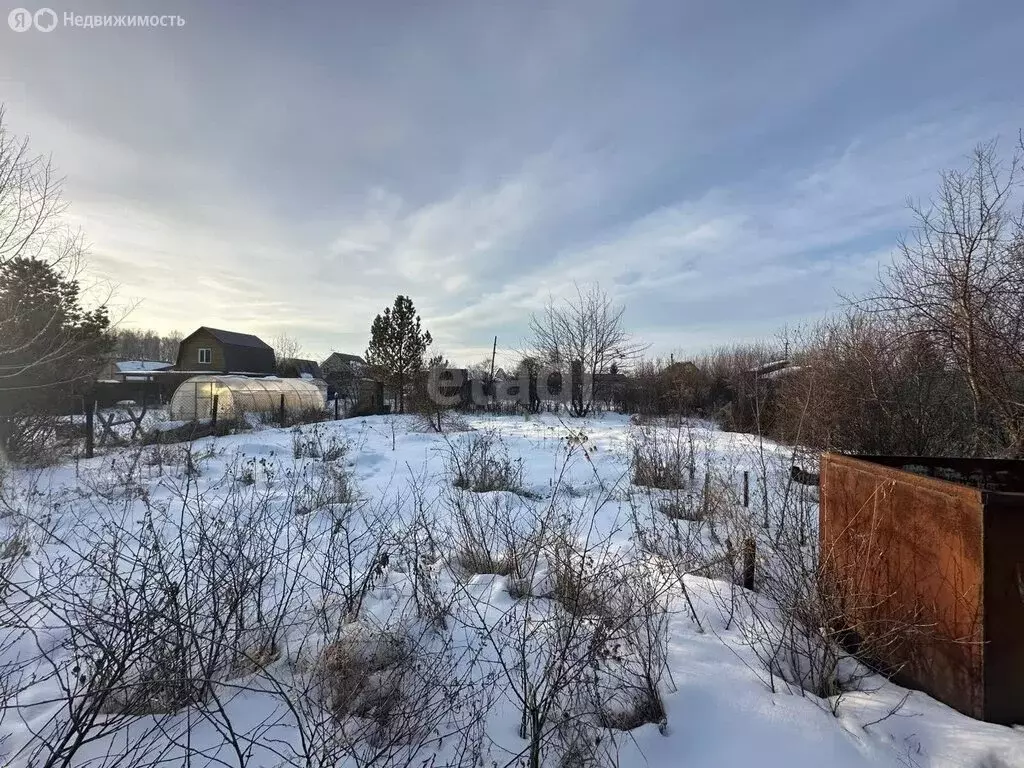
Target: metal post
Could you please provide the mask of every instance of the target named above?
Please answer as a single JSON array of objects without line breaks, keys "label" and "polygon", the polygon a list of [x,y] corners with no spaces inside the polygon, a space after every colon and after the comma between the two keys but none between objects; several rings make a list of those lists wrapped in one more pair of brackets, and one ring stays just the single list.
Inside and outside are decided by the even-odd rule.
[{"label": "metal post", "polygon": [[756,550],[756,544],[754,538],[748,538],[744,540],[743,549],[743,588],[750,590],[754,590]]},{"label": "metal post", "polygon": [[93,458],[94,454],[94,417],[96,402],[93,398],[92,400],[85,400],[86,435],[85,436],[86,440],[85,451],[86,458]]},{"label": "metal post", "polygon": [[[704,520],[708,519],[709,496],[710,488],[710,472],[706,472],[701,496],[701,504],[702,506],[701,515]],[[691,485],[692,483],[692,474],[691,476]],[[693,468],[691,464],[691,471]]]},{"label": "metal post", "polygon": [[494,373],[496,352],[497,336],[495,336],[492,351],[492,357],[490,367],[490,371],[488,379],[488,388],[489,386],[488,396],[490,400],[496,400],[496,392],[494,386]]},{"label": "metal post", "polygon": [[334,401],[334,419],[337,420],[340,418],[339,411],[339,398],[337,392]]},{"label": "metal post", "polygon": [[743,504],[744,508],[749,508],[749,471],[744,470],[743,475]]},{"label": "metal post", "polygon": [[219,396],[216,392],[212,398],[211,425],[216,430],[218,415],[218,400]]},{"label": "metal post", "polygon": [[281,427],[285,426],[285,394],[281,393],[280,397],[279,416],[279,421]]},{"label": "metal post", "polygon": [[769,506],[766,474],[761,474],[761,483],[762,499],[764,510],[763,529],[767,531],[770,527],[769,512]]}]

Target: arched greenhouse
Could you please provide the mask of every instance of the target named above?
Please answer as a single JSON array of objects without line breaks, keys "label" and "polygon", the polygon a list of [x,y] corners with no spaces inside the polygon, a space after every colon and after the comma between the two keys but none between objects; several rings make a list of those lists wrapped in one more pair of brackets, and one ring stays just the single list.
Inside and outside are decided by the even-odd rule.
[{"label": "arched greenhouse", "polygon": [[184,421],[207,420],[212,416],[214,396],[217,395],[217,419],[242,417],[246,413],[279,413],[283,401],[286,415],[292,417],[318,410],[323,411],[326,405],[326,388],[319,386],[315,380],[292,378],[255,378],[225,375],[199,375],[184,381],[173,394],[169,405],[170,419]]}]

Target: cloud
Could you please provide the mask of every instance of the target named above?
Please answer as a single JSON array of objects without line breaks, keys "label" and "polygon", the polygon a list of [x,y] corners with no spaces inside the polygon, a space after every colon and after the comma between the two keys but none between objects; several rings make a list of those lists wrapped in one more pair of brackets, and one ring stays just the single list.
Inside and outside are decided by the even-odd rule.
[{"label": "cloud", "polygon": [[[531,311],[580,282],[598,281],[628,307],[626,321],[660,353],[771,333],[780,325],[818,316],[838,303],[836,289],[861,290],[909,220],[903,200],[929,194],[939,169],[956,164],[975,142],[1024,126],[1024,109],[1014,102],[1012,42],[1024,29],[1024,12],[1015,7],[980,15],[951,2],[918,0],[879,8],[835,7],[795,0],[771,8],[660,2],[643,8],[614,0],[534,8],[521,4],[416,7],[399,17],[374,4],[302,7],[255,4],[242,16],[218,5],[183,3],[187,24],[178,31],[58,30],[45,38],[26,34],[0,40],[0,87],[12,128],[25,133],[65,171],[72,218],[92,244],[92,268],[120,283],[123,299],[143,301],[128,322],[168,330],[208,323],[272,336],[285,329],[313,354],[364,349],[370,321],[398,292],[411,295],[440,346],[454,359],[479,357],[496,333],[509,348],[521,342]],[[127,13],[128,6],[102,0],[96,11]]]}]

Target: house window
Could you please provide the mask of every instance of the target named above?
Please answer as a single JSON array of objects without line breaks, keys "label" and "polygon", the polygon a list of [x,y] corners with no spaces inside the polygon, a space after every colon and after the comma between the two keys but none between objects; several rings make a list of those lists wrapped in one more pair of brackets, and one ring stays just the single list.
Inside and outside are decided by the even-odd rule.
[{"label": "house window", "polygon": [[208,348],[198,348],[198,362],[201,364],[210,364],[212,361],[212,349]]}]

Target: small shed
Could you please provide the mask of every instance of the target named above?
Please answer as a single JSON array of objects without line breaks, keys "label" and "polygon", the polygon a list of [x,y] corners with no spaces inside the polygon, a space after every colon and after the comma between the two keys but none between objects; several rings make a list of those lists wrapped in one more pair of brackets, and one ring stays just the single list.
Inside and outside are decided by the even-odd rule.
[{"label": "small shed", "polygon": [[275,355],[272,347],[254,335],[203,326],[199,328],[180,342],[175,368],[179,371],[260,375],[272,375],[276,373]]},{"label": "small shed", "polygon": [[843,623],[861,649],[866,649],[870,660],[891,671],[898,682],[917,688],[972,717],[1002,724],[1024,724],[1024,536],[1024,461],[989,459],[826,455],[821,458],[820,557],[823,581],[834,586]]},{"label": "small shed", "polygon": [[337,395],[344,398],[351,398],[358,397],[359,387],[359,380],[365,377],[367,372],[367,366],[363,358],[357,355],[338,352],[333,352],[320,365],[320,370],[323,377],[333,388]]},{"label": "small shed", "polygon": [[363,375],[367,366],[363,358],[357,355],[338,352],[333,352],[319,365],[325,376],[336,375],[347,377],[358,377]]},{"label": "small shed", "polygon": [[284,358],[278,361],[278,375],[284,377],[309,378],[317,379],[321,378],[321,371],[320,366],[316,361],[312,360],[296,358]]},{"label": "small shed", "polygon": [[173,368],[174,364],[170,362],[146,360],[111,360],[105,366],[99,377],[100,381],[152,381],[155,373],[169,370]]},{"label": "small shed", "polygon": [[326,409],[325,388],[315,381],[296,378],[283,379],[274,377],[262,378],[239,376],[210,376],[202,375],[189,378],[178,387],[171,399],[169,410],[171,419],[182,421],[208,420],[212,417],[214,397],[217,396],[217,418],[240,418],[247,413],[278,413],[283,403],[287,416],[296,416]]}]

